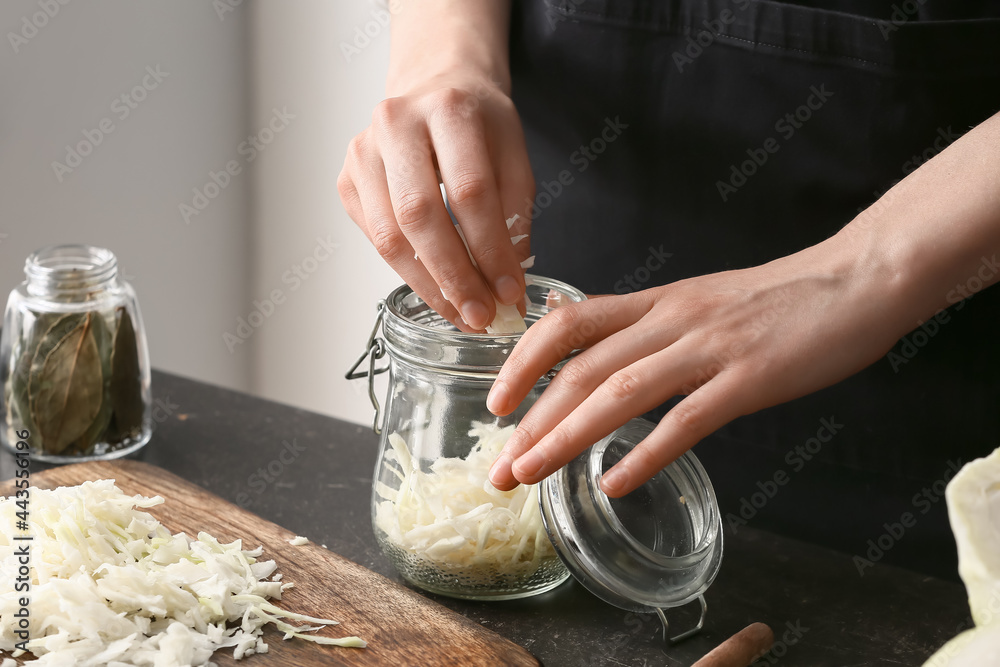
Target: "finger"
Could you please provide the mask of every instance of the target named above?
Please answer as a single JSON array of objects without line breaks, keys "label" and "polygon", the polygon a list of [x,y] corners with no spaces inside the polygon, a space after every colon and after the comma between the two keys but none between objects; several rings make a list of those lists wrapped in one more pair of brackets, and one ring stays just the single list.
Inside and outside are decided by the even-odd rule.
[{"label": "finger", "polygon": [[647,437],[604,475],[601,481],[601,488],[609,497],[621,497],[642,485],[659,471],[674,461],[704,438],[735,418],[750,412],[750,402],[746,394],[747,381],[734,371],[723,371],[671,409]]},{"label": "finger", "polygon": [[[362,230],[379,253],[396,272],[426,303],[443,317],[454,323],[462,330],[470,333],[476,330],[464,321],[455,307],[444,298],[436,282],[420,261],[414,257],[414,250],[397,226],[391,206],[385,172],[381,159],[376,153],[352,142],[345,163],[344,174],[337,183],[348,212]],[[350,174],[363,173],[365,178],[355,180]]]},{"label": "finger", "polygon": [[447,299],[456,306],[464,320],[474,329],[483,330],[495,316],[495,307],[492,293],[475,267],[445,208],[433,164],[430,139],[425,127],[394,122],[391,99],[379,105],[378,117],[373,124],[384,164],[390,201],[396,224]]},{"label": "finger", "polygon": [[498,300],[505,304],[514,304],[523,296],[525,287],[523,277],[505,221],[493,168],[486,147],[485,129],[476,119],[466,119],[460,114],[438,114],[433,116],[429,127],[449,205],[465,236],[471,253],[481,274]]},{"label": "finger", "polygon": [[359,227],[364,228],[364,221],[363,208],[360,201],[360,196],[352,176],[352,158],[350,154],[351,150],[349,147],[348,155],[345,158],[345,162],[337,181],[338,192],[340,196],[342,204],[350,217]]},{"label": "finger", "polygon": [[524,333],[500,371],[487,399],[487,407],[494,414],[501,416],[511,413],[531,390],[539,378],[576,349],[589,347],[608,336],[633,324],[649,311],[651,302],[642,292],[631,295],[569,305],[549,312]]},{"label": "finger", "polygon": [[490,472],[490,480],[499,490],[511,490],[519,484],[511,469],[512,463],[560,424],[598,388],[618,371],[662,350],[674,341],[664,338],[661,331],[653,327],[643,327],[639,333],[632,330],[641,327],[641,322],[636,326],[618,331],[597,345],[586,350],[566,363],[521,421],[503,448]]},{"label": "finger", "polygon": [[511,470],[520,483],[536,483],[569,462],[585,449],[609,434],[629,419],[643,414],[677,394],[682,384],[696,369],[689,351],[674,347],[659,351],[613,373],[603,382],[566,417],[524,454],[515,460]]}]

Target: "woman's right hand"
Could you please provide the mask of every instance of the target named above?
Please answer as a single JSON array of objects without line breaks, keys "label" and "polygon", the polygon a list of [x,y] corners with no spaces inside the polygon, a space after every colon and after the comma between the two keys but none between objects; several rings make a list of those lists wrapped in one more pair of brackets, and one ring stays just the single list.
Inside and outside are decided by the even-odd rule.
[{"label": "woman's right hand", "polygon": [[[382,256],[406,283],[441,315],[467,332],[482,331],[495,315],[494,295],[502,304],[519,304],[525,292],[524,273],[519,264],[530,254],[528,237],[514,246],[510,237],[528,233],[534,184],[520,121],[510,97],[497,83],[477,73],[452,72],[428,80],[398,96],[385,99],[374,110],[371,124],[351,141],[337,187],[346,210]],[[442,181],[449,203],[479,269],[473,264],[447,212],[440,190]],[[515,214],[521,216],[509,231],[505,220]]]}]

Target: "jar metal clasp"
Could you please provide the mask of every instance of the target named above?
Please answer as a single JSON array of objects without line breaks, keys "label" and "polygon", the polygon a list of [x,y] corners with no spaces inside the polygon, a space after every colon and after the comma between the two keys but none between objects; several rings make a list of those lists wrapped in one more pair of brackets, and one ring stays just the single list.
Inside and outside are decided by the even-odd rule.
[{"label": "jar metal clasp", "polygon": [[663,631],[663,641],[666,646],[672,646],[699,633],[703,629],[707,612],[707,604],[703,595],[699,595],[697,600],[700,604],[700,616],[697,624],[693,627],[673,637],[669,636],[669,629],[670,625],[665,613],[664,609],[657,607],[655,611],[662,625]]},{"label": "jar metal clasp", "polygon": [[[369,397],[374,409],[374,415],[372,429],[377,435],[381,435],[381,427],[380,422],[381,408],[375,392],[374,381],[375,376],[388,370],[389,366],[376,367],[376,362],[387,354],[384,340],[376,335],[382,323],[386,308],[386,300],[380,300],[377,305],[377,315],[364,352],[358,358],[345,375],[347,380],[353,380],[367,377]],[[358,371],[357,369],[368,359],[368,366],[367,370]]]}]

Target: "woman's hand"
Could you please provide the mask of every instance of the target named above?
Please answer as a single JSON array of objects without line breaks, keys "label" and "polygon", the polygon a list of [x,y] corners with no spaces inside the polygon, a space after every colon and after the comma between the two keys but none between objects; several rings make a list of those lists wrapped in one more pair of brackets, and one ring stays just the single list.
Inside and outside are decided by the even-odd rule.
[{"label": "woman's hand", "polygon": [[616,498],[635,489],[707,435],[737,417],[807,394],[843,379],[880,358],[914,323],[907,325],[905,309],[891,307],[898,302],[894,277],[851,257],[851,239],[835,239],[760,267],[699,277],[627,295],[603,297],[555,309],[527,330],[503,368],[488,399],[488,408],[498,416],[512,412],[540,377],[574,349],[584,349],[564,366],[522,420],[492,468],[490,479],[499,490],[540,481],[633,417],[641,415],[677,395],[688,395],[662,419],[650,435],[602,478],[602,490]]},{"label": "woman's hand", "polygon": [[[495,317],[495,298],[504,304],[520,303],[526,289],[520,263],[531,253],[527,238],[513,247],[510,236],[528,234],[528,207],[534,196],[534,184],[519,118],[511,100],[498,84],[474,71],[455,70],[428,80],[399,96],[385,99],[374,111],[371,125],[352,140],[337,185],[345,208],[387,262],[431,307],[465,331],[481,331]],[[446,210],[439,188],[439,177],[478,268],[474,265]],[[517,213],[521,217],[509,231],[505,220]]]},{"label": "woman's hand", "polygon": [[650,435],[602,478],[602,489],[615,498],[635,489],[707,435],[738,416],[802,396],[845,378],[885,355],[898,338],[950,304],[1000,280],[996,257],[1000,250],[1000,112],[917,169],[833,237],[817,245],[759,267],[698,277],[625,296],[611,296],[556,309],[528,329],[502,369],[487,403],[496,415],[510,414],[541,375],[575,349],[585,350],[566,364],[518,426],[491,470],[491,480],[500,489],[537,482],[627,421],[678,395],[687,394],[662,420]]}]

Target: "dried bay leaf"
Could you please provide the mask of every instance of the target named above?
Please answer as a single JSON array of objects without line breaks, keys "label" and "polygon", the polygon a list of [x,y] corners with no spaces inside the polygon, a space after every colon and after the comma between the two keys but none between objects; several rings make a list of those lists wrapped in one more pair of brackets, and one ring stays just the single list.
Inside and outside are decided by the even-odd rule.
[{"label": "dried bay leaf", "polygon": [[39,341],[58,316],[50,313],[32,314],[33,322],[29,327],[22,330],[20,338],[12,350],[14,366],[5,388],[5,403],[7,407],[7,423],[19,430],[25,428],[34,433],[35,429],[30,414],[29,383],[31,364]]},{"label": "dried bay leaf", "polygon": [[112,415],[112,402],[110,397],[111,379],[112,335],[103,316],[95,311],[92,323],[92,331],[101,362],[102,379],[101,404],[97,415],[85,433],[65,450],[64,454],[73,453],[83,455],[90,453],[94,445],[99,442],[107,439],[107,433]]},{"label": "dried bay leaf", "polygon": [[18,416],[24,427],[33,433],[37,431],[31,413],[31,381],[34,373],[40,373],[44,359],[61,338],[83,321],[84,314],[80,313],[63,314],[55,313],[40,313],[35,315],[35,320],[16,355],[18,360],[11,381],[13,403],[16,407]]},{"label": "dried bay leaf", "polygon": [[[33,362],[30,388],[32,416],[41,437],[43,451],[49,454],[60,454],[75,440],[85,434],[97,417],[101,407],[104,382],[100,355],[94,333],[94,317],[101,317],[91,311],[82,315],[82,321],[60,339],[46,356],[41,364]],[[41,344],[36,352],[36,362],[43,349]]]},{"label": "dried bay leaf", "polygon": [[117,309],[118,322],[111,359],[111,373],[110,394],[116,426],[120,439],[137,436],[142,430],[145,407],[142,394],[142,381],[135,330],[128,310],[121,306]]}]

